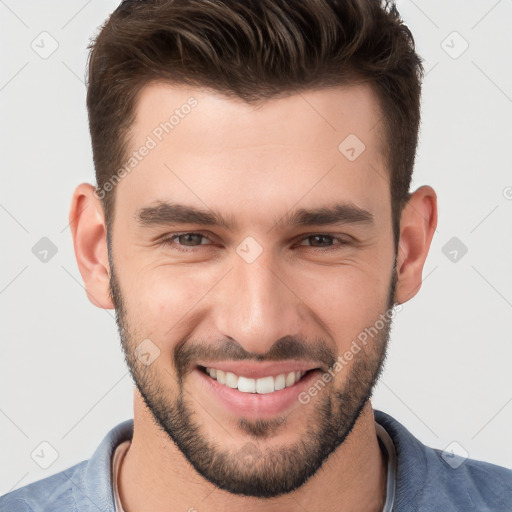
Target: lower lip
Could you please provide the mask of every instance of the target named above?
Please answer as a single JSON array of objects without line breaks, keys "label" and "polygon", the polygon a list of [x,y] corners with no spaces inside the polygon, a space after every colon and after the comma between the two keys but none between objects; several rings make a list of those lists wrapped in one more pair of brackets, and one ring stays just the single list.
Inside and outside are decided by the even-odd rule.
[{"label": "lower lip", "polygon": [[257,419],[270,418],[278,414],[283,413],[290,409],[294,404],[299,405],[300,403],[298,399],[299,394],[307,390],[313,381],[318,378],[321,373],[320,370],[311,371],[305,375],[296,383],[292,386],[280,390],[265,394],[251,393],[242,392],[238,390],[219,383],[217,380],[212,378],[201,370],[197,368],[193,370],[193,374],[199,378],[200,386],[205,389],[210,394],[226,409],[237,416],[242,416],[252,419]]}]

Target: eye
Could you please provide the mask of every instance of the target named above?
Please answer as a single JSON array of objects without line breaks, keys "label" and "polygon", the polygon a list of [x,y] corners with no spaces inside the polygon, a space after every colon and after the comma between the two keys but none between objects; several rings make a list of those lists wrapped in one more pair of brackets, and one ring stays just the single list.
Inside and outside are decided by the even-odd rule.
[{"label": "eye", "polygon": [[[348,241],[341,238],[326,234],[313,234],[302,238],[301,241],[312,240],[314,244],[309,244],[309,246],[318,249],[324,250],[324,252],[330,250],[335,250],[349,244]],[[324,244],[328,241],[328,245]],[[336,241],[339,243],[332,243]],[[321,245],[315,245],[319,243]]]},{"label": "eye", "polygon": [[[163,238],[160,243],[165,246],[169,246],[174,250],[182,252],[194,252],[200,245],[212,245],[211,240],[206,233],[198,232],[186,232],[182,233],[177,233]],[[340,249],[344,246],[348,245],[349,241],[343,239],[329,234],[310,234],[305,237],[303,235],[299,242],[309,241],[313,243],[306,244],[300,243],[299,246],[308,246],[314,249],[323,252]]]},{"label": "eye", "polygon": [[[212,244],[202,243],[201,239],[205,239],[209,240],[206,234],[197,232],[188,232],[182,233],[174,234],[165,238],[161,239],[161,244],[165,246],[170,246],[174,249],[184,252],[193,252],[194,248],[200,245],[210,245]],[[184,249],[181,247],[190,247],[190,249]]]}]

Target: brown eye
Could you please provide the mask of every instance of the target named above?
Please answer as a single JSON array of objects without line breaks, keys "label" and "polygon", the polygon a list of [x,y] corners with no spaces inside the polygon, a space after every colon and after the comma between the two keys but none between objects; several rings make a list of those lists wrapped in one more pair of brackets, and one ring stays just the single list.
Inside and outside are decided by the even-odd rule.
[{"label": "brown eye", "polygon": [[[202,242],[202,239],[209,240],[206,234],[202,233],[194,232],[189,232],[185,233],[179,233],[175,234],[165,237],[161,240],[161,245],[168,246],[178,251],[185,252],[193,252],[195,248],[201,245],[210,245],[212,244]],[[191,249],[186,249],[187,246]]]},{"label": "brown eye", "polygon": [[180,244],[183,245],[188,246],[192,246],[201,245],[201,239],[204,238],[203,235],[195,233],[187,233],[185,234],[178,235],[174,238],[178,239]]},{"label": "brown eye", "polygon": [[299,244],[302,245],[306,245],[314,248],[321,249],[326,249],[326,250],[339,248],[343,246],[348,244],[348,242],[340,238],[331,235],[325,234],[313,234],[306,237],[302,238],[302,242],[303,241],[307,240],[311,242],[308,244]]},{"label": "brown eye", "polygon": [[318,247],[319,245],[316,244],[320,244],[320,246],[325,246],[326,241],[331,243],[328,243],[328,246],[332,246],[333,239],[334,238],[327,235],[313,235],[309,237],[306,238],[312,242],[312,246]]}]

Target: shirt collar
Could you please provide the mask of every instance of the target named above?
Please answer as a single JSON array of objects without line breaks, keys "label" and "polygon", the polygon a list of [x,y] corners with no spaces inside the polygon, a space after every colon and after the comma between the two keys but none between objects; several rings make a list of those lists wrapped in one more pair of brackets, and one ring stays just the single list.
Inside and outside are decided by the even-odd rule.
[{"label": "shirt collar", "polygon": [[[115,449],[124,441],[132,439],[134,423],[132,418],[121,423],[109,431],[87,463],[79,482],[75,481],[73,487],[78,501],[90,500],[100,511],[115,511],[112,475],[112,461]],[[400,489],[401,473],[403,481],[404,465],[397,464],[399,460],[405,460],[409,457],[418,462],[418,454],[421,453],[421,446],[416,446],[416,443],[396,443],[397,439],[404,436],[404,432],[412,437],[404,427],[390,416],[378,410],[374,410],[377,434],[388,453],[388,470],[386,492],[386,501],[384,512],[391,510],[396,494]],[[405,478],[411,486],[410,474]],[[419,453],[405,453],[410,451],[415,451]],[[421,473],[416,471],[417,476]]]}]

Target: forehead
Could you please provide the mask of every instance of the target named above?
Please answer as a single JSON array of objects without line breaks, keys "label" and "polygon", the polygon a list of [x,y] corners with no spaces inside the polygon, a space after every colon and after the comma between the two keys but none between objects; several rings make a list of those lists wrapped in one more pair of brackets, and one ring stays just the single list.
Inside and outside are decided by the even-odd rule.
[{"label": "forehead", "polygon": [[302,208],[342,200],[367,208],[379,197],[387,199],[389,195],[388,174],[382,152],[381,113],[377,99],[370,85],[362,85],[305,91],[282,98],[275,98],[251,105],[206,89],[172,86],[168,84],[151,84],[142,89],[137,102],[135,121],[131,129],[130,140],[131,167],[118,185],[116,204],[131,204],[132,212],[150,203],[173,200],[198,206],[224,210],[226,215],[247,213],[249,218],[262,220],[267,210],[275,220],[276,209],[285,212],[300,200]]},{"label": "forehead", "polygon": [[[352,133],[371,144],[379,133],[381,113],[377,98],[371,85],[365,84],[309,90],[279,98],[263,100],[255,104],[249,104],[238,98],[226,97],[218,92],[206,89],[182,87],[161,83],[151,83],[143,88],[138,97],[135,122],[131,131],[137,135],[154,132],[158,139],[161,124],[170,121],[174,141],[179,141],[193,133],[197,138],[195,145],[197,151],[205,150],[211,153],[214,149],[245,147],[249,144],[283,144],[296,145],[315,137],[321,140],[319,150],[335,147],[342,136]],[[227,131],[230,135],[229,141],[224,137]],[[163,137],[170,134],[164,130]]]}]

